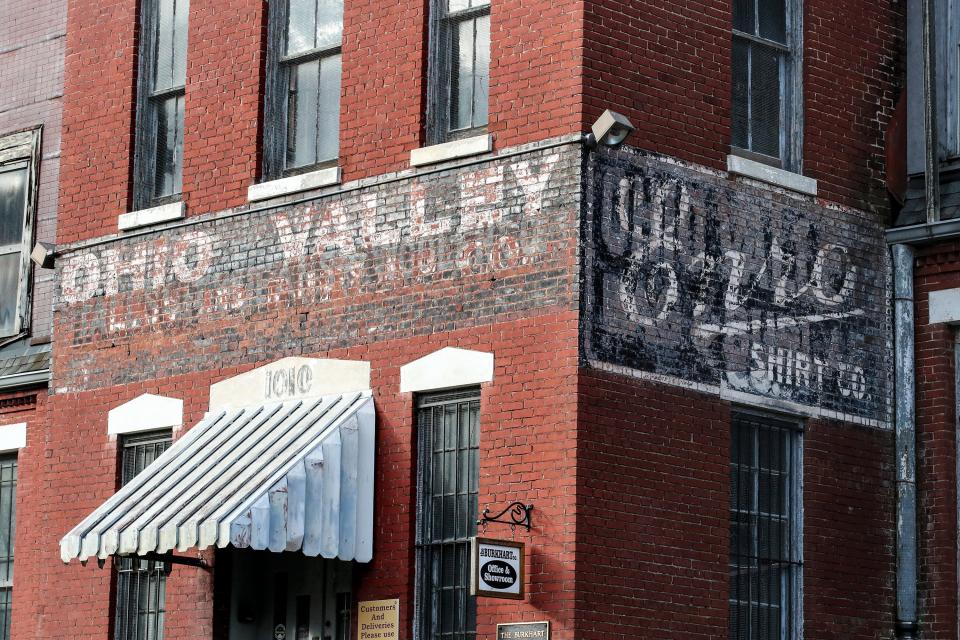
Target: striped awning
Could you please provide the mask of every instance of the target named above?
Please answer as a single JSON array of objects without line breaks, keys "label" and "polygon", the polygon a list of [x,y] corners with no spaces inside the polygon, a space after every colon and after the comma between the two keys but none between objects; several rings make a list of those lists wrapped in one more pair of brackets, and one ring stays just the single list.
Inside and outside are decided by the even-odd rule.
[{"label": "striped awning", "polygon": [[180,438],[162,455],[66,535],[60,542],[62,560],[100,558],[116,555],[146,555],[230,545],[240,548],[277,551],[300,551],[306,555],[366,562],[372,558],[374,461],[374,408],[370,391],[250,407],[211,414]]}]

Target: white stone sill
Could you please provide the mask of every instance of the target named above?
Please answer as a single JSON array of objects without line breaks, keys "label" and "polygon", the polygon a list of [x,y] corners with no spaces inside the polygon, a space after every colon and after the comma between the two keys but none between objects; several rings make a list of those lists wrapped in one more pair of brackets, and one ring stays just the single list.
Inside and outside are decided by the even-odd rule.
[{"label": "white stone sill", "polygon": [[264,200],[341,183],[341,168],[337,166],[251,185],[248,189],[248,202]]},{"label": "white stone sill", "polygon": [[17,423],[0,426],[0,453],[10,453],[15,452],[26,446],[26,423]]},{"label": "white stone sill", "polygon": [[493,135],[487,134],[414,149],[410,153],[410,165],[416,167],[439,163],[445,161],[487,153],[493,150]]},{"label": "white stone sill", "polygon": [[727,169],[730,174],[737,175],[753,179],[811,196],[817,196],[817,180],[802,175],[777,168],[739,156],[731,154],[727,156]]},{"label": "white stone sill", "polygon": [[125,231],[155,224],[184,218],[185,212],[184,203],[180,201],[145,209],[143,209],[122,214],[118,218],[118,230]]}]

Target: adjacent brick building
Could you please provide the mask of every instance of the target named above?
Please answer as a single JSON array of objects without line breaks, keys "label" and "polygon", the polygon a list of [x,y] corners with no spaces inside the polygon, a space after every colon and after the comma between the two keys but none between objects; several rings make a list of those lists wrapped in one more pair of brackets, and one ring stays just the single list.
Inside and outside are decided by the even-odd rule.
[{"label": "adjacent brick building", "polygon": [[[66,15],[66,6],[61,2],[28,2],[13,0],[0,6],[0,214],[3,229],[0,242],[0,298],[4,300],[0,313],[0,519],[4,522],[0,548],[0,637],[29,637],[20,624],[35,615],[43,600],[37,556],[31,553],[14,560],[15,550],[29,549],[41,524],[31,506],[37,505],[44,475],[40,471],[49,424],[48,385],[50,374],[54,271],[33,266],[29,254],[37,242],[54,243],[58,200]],[[11,617],[11,596],[16,592],[16,620]],[[18,456],[20,449],[30,453]]]},{"label": "adjacent brick building", "polygon": [[[496,638],[497,624],[547,621],[553,638],[890,638],[897,613],[891,261],[883,234],[891,213],[885,183],[885,135],[901,92],[906,59],[904,6],[896,2],[515,2],[456,0],[415,3],[68,0],[52,366],[46,421],[28,425],[19,471],[16,567],[30,582],[14,587],[13,638],[374,638],[380,628],[366,612],[398,611],[397,638]],[[521,599],[469,597],[469,538],[475,535],[525,542]],[[629,120],[634,131],[621,147],[600,132],[584,135],[608,108]],[[533,505],[530,527],[475,523],[514,504]]]}]

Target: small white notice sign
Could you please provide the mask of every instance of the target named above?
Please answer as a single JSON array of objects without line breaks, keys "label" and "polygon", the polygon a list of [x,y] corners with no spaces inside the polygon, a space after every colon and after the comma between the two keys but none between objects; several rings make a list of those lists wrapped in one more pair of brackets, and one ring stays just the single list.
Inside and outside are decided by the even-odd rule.
[{"label": "small white notice sign", "polygon": [[513,599],[523,599],[525,594],[524,587],[524,544],[519,542],[479,538],[472,538],[472,566],[471,595]]}]

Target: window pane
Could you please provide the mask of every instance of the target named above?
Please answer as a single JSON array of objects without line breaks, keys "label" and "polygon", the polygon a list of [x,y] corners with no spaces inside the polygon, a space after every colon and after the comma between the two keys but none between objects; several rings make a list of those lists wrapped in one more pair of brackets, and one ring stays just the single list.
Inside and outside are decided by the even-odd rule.
[{"label": "window pane", "polygon": [[476,35],[473,101],[473,117],[472,126],[482,126],[487,124],[488,114],[489,74],[490,52],[490,16],[481,16],[476,21]]},{"label": "window pane", "polygon": [[317,0],[289,0],[288,24],[286,54],[292,54],[313,49],[316,35],[316,6]]},{"label": "window pane", "polygon": [[339,149],[340,86],[341,76],[341,55],[327,56],[321,61],[318,117],[319,125],[316,162],[335,159],[338,155]]},{"label": "window pane", "polygon": [[786,12],[784,0],[762,0],[758,3],[759,17],[759,36],[784,44],[786,44]]},{"label": "window pane", "polygon": [[155,102],[157,114],[154,197],[160,197],[181,192],[182,168],[182,131],[184,100],[183,95],[175,95]]},{"label": "window pane", "polygon": [[453,58],[451,85],[451,108],[450,121],[452,130],[471,128],[474,83],[475,53],[475,20],[465,20],[458,23],[452,32]]},{"label": "window pane", "polygon": [[173,59],[175,26],[175,0],[157,0],[157,13],[154,68],[155,66],[153,88],[157,90],[174,87]]},{"label": "window pane", "polygon": [[743,40],[734,37],[732,56],[732,88],[731,125],[732,145],[746,149],[750,149],[749,136],[749,44]]},{"label": "window pane", "polygon": [[173,70],[173,80],[176,86],[184,86],[186,78],[186,67],[188,24],[189,8],[189,0],[177,0],[175,7],[174,29]]},{"label": "window pane", "polygon": [[291,67],[289,80],[287,166],[292,168],[316,163],[317,151],[319,72],[320,60],[314,60]]},{"label": "window pane", "polygon": [[22,240],[26,200],[27,169],[24,167],[16,170],[0,172],[0,247],[20,246]]},{"label": "window pane", "polygon": [[343,0],[318,0],[317,11],[316,48],[326,48],[339,45],[342,39],[343,15]]},{"label": "window pane", "polygon": [[750,148],[757,152],[776,157],[780,157],[781,53],[774,49],[755,44],[750,46],[751,62],[751,89],[750,93],[751,109],[752,144]]},{"label": "window pane", "polygon": [[17,310],[19,299],[19,284],[21,268],[21,256],[18,252],[13,254],[0,255],[0,335],[11,335],[16,331],[17,319]]},{"label": "window pane", "polygon": [[[755,4],[756,0],[734,0],[733,7],[733,20],[734,28],[740,31],[751,34],[755,34]],[[761,3],[765,1],[761,0]]]}]

